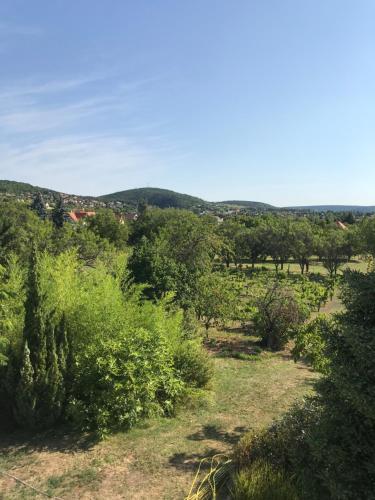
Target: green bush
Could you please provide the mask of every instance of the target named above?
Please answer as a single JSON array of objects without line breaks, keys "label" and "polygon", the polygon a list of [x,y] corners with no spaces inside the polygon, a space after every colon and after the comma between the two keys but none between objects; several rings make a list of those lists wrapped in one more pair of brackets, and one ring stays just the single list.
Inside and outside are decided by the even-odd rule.
[{"label": "green bush", "polygon": [[174,366],[179,378],[191,387],[202,388],[208,385],[213,375],[213,364],[211,359],[209,356],[197,342],[191,341],[185,341],[178,346],[174,354]]},{"label": "green bush", "polygon": [[308,313],[304,304],[297,300],[297,296],[292,290],[282,286],[283,285],[276,281],[268,286],[257,298],[255,302],[257,310],[254,316],[254,327],[256,334],[260,336],[263,345],[272,350],[278,350],[284,347],[288,341],[291,334],[306,318]]},{"label": "green bush", "polygon": [[232,500],[297,500],[300,498],[297,493],[296,488],[283,472],[271,466],[267,462],[257,461],[250,467],[239,472],[235,476],[233,482],[233,488],[231,494]]},{"label": "green bush", "polygon": [[284,471],[289,477],[294,476],[296,485],[301,493],[301,498],[314,500],[318,498],[327,499],[327,490],[316,478],[310,446],[314,429],[319,425],[321,412],[321,408],[313,398],[307,400],[302,404],[293,406],[284,417],[276,421],[269,427],[258,433],[248,433],[240,441],[234,451],[234,458],[239,470],[247,469],[255,463],[265,461],[277,470]]},{"label": "green bush", "polygon": [[292,352],[295,361],[302,358],[316,370],[324,373],[328,370],[329,364],[326,351],[327,349],[327,339],[333,324],[333,320],[324,315],[319,315],[313,320],[303,325],[295,332],[294,339],[294,345]]},{"label": "green bush", "polygon": [[69,414],[80,427],[97,430],[102,434],[114,429],[128,429],[142,418],[157,414],[170,414],[183,389],[183,383],[175,375],[172,356],[165,341],[161,335],[157,336],[143,329],[138,329],[130,332],[124,332],[123,336],[117,340],[103,340],[91,345],[83,352],[77,355],[77,367],[75,393],[69,405]]}]

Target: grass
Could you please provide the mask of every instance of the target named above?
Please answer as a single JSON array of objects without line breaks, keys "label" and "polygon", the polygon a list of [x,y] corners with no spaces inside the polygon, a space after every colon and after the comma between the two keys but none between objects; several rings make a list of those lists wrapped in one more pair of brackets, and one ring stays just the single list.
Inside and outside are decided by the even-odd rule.
[{"label": "grass", "polygon": [[[316,375],[303,364],[295,364],[287,353],[277,353],[259,352],[252,340],[238,332],[232,333],[214,331],[210,333],[215,345],[225,351],[240,354],[220,356],[220,350],[211,349],[216,369],[212,390],[204,397],[181,409],[175,418],[161,418],[148,421],[127,433],[118,433],[99,443],[89,441],[91,436],[76,436],[62,432],[44,434],[30,438],[26,435],[2,436],[0,444],[0,469],[8,471],[37,488],[50,494],[62,498],[114,499],[118,498],[141,499],[182,499],[186,495],[201,459],[219,453],[228,453],[246,430],[262,428],[285,411],[294,401],[310,391]],[[6,500],[25,498],[38,498],[37,494],[8,478],[0,477],[0,498]],[[244,355],[244,346],[249,349],[257,354]],[[230,347],[225,347],[225,340]]]},{"label": "grass", "polygon": [[[345,262],[339,269],[338,274],[341,274],[343,270],[348,269],[356,270],[366,272],[368,264],[365,260],[356,257],[349,262]],[[310,273],[319,273],[323,275],[328,275],[328,271],[324,267],[321,262],[314,258],[310,263]],[[293,274],[300,274],[300,267],[298,263],[292,261],[285,264],[283,271],[287,273],[288,271]],[[256,264],[254,268],[264,268],[269,269],[273,271],[275,270],[275,266],[271,260],[264,261],[266,262]],[[243,269],[251,268],[251,264],[243,264]]]}]

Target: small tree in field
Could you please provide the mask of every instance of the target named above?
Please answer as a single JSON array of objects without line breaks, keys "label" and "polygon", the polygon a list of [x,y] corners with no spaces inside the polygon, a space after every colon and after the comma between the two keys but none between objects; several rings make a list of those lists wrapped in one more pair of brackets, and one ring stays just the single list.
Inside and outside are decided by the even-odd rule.
[{"label": "small tree in field", "polygon": [[194,301],[194,306],[198,319],[202,321],[205,327],[207,338],[209,328],[216,322],[224,322],[231,317],[237,301],[237,294],[232,282],[227,278],[215,273],[209,273],[201,277],[198,282],[197,292]]},{"label": "small tree in field", "polygon": [[299,303],[292,291],[281,286],[278,282],[274,283],[266,287],[265,291],[255,301],[255,305],[257,309],[254,318],[254,324],[256,332],[261,338],[264,345],[271,350],[277,350],[283,348],[287,342],[293,330],[303,323],[308,314],[305,307]]},{"label": "small tree in field", "polygon": [[319,242],[320,248],[320,253],[322,257],[323,265],[327,270],[331,278],[335,277],[339,268],[341,267],[346,259],[345,234],[342,230],[336,229],[329,229],[323,236]]}]

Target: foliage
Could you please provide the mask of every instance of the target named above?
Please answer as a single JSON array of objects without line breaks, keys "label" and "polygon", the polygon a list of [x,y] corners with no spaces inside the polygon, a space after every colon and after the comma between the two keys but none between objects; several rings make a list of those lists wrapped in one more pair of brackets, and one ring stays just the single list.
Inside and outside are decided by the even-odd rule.
[{"label": "foliage", "polygon": [[195,293],[200,276],[212,269],[214,257],[219,248],[219,244],[215,231],[215,221],[211,218],[199,217],[187,211],[165,210],[162,214],[158,211],[147,213],[139,221],[139,228],[136,227],[137,241],[133,254],[129,261],[129,266],[136,282],[149,284],[153,295],[160,298],[170,291],[175,292],[175,300],[185,308],[190,306]]},{"label": "foliage", "polygon": [[230,497],[234,500],[297,500],[300,498],[297,493],[296,489],[291,480],[287,478],[283,472],[271,466],[266,462],[259,461],[252,464],[251,467],[242,470],[235,475],[233,482],[233,486]]},{"label": "foliage", "polygon": [[209,273],[200,277],[197,286],[196,294],[194,300],[194,306],[198,319],[203,321],[206,331],[206,335],[208,335],[208,330],[213,323],[224,322],[230,319],[236,306],[238,299],[234,282],[227,276],[223,276],[217,273]]},{"label": "foliage", "polygon": [[65,218],[65,211],[62,197],[59,195],[56,199],[54,208],[52,212],[52,220],[55,228],[60,229],[63,227]]},{"label": "foliage", "polygon": [[324,376],[317,384],[317,395],[309,400],[301,407],[296,407],[283,418],[260,435],[251,437],[241,444],[236,453],[239,464],[243,466],[257,459],[266,459],[295,477],[305,499],[327,498],[331,499],[374,498],[375,470],[375,453],[373,445],[375,441],[375,381],[374,377],[375,329],[375,273],[362,274],[358,272],[345,271],[342,297],[347,311],[336,316],[334,321],[317,320],[307,332],[307,339],[302,340],[302,348],[312,355],[312,360],[323,370]]},{"label": "foliage", "polygon": [[292,225],[292,248],[291,253],[298,262],[301,269],[301,274],[304,274],[304,271],[309,272],[309,267],[311,256],[313,255],[316,244],[316,237],[312,225],[306,220],[299,221],[295,221]]},{"label": "foliage", "polygon": [[107,240],[118,248],[124,248],[127,242],[129,234],[129,229],[127,223],[118,221],[112,210],[106,209],[101,209],[92,217],[88,218],[86,226],[98,236]]},{"label": "foliage", "polygon": [[329,229],[323,233],[320,243],[320,250],[319,252],[322,257],[323,266],[326,268],[329,273],[330,277],[336,276],[339,268],[344,263],[347,250],[345,247],[345,235],[342,230],[336,229]]},{"label": "foliage", "polygon": [[371,218],[366,218],[362,220],[359,227],[360,241],[359,246],[360,244],[361,249],[364,253],[368,253],[373,256],[375,256],[375,217],[369,217]]},{"label": "foliage", "polygon": [[273,350],[277,350],[283,347],[288,340],[292,332],[306,319],[308,312],[297,300],[292,290],[282,287],[280,283],[276,281],[266,287],[262,295],[259,295],[255,301],[257,310],[254,316],[254,327],[256,334],[260,336],[264,345]]},{"label": "foliage", "polygon": [[16,257],[13,255],[7,260],[6,267],[0,266],[0,366],[7,364],[8,354],[12,351],[20,352],[22,341],[23,320],[24,312],[24,274]]},{"label": "foliage", "polygon": [[292,353],[295,360],[302,358],[312,366],[316,370],[324,373],[328,371],[329,362],[326,351],[327,347],[327,339],[330,334],[332,327],[332,320],[323,315],[319,315],[313,320],[309,322],[297,329],[293,338],[294,340],[294,345]]},{"label": "foliage", "polygon": [[47,215],[45,205],[42,194],[39,192],[35,194],[32,202],[30,208],[37,214],[39,218],[44,219],[48,216]]},{"label": "foliage", "polygon": [[314,500],[320,498],[327,499],[327,491],[323,485],[316,488],[311,452],[309,446],[313,430],[318,425],[321,408],[313,399],[308,399],[302,404],[293,406],[285,416],[275,422],[269,427],[257,433],[252,432],[245,434],[234,450],[234,459],[239,470],[247,470],[255,464],[265,462],[275,470],[280,471],[287,477],[294,477],[294,483],[300,493],[301,498]]},{"label": "foliage", "polygon": [[174,352],[174,366],[178,374],[180,379],[192,387],[202,388],[208,385],[213,375],[213,365],[209,356],[196,341],[182,342]]},{"label": "foliage", "polygon": [[76,387],[68,409],[70,415],[79,426],[97,430],[101,435],[113,429],[132,427],[139,419],[155,414],[171,413],[184,385],[174,374],[173,359],[163,336],[156,336],[146,330],[140,328],[127,332],[117,338],[104,338],[88,345],[84,352],[77,354]]},{"label": "foliage", "polygon": [[22,204],[18,203],[2,202],[0,205],[0,246],[1,250],[0,257],[0,263],[5,265],[11,254],[16,255],[23,264],[27,261],[35,244],[39,249],[43,249],[47,247],[52,230],[50,222],[42,220],[32,211]]},{"label": "foliage", "polygon": [[48,427],[55,423],[61,416],[65,400],[65,387],[64,380],[67,368],[66,363],[69,347],[66,339],[65,318],[61,318],[58,328],[51,314],[46,314],[43,308],[43,294],[40,280],[37,255],[34,254],[29,273],[28,289],[25,310],[25,316],[23,338],[24,343],[22,359],[18,368],[16,360],[16,375],[11,389],[15,391],[15,395],[13,411],[18,424],[30,428],[43,428]]}]

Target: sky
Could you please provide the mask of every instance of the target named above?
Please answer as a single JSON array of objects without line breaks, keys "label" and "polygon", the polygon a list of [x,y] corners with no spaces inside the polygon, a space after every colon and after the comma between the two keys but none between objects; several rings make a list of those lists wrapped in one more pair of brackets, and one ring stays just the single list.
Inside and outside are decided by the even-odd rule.
[{"label": "sky", "polygon": [[370,0],[149,0],[0,0],[0,179],[17,180],[74,194],[97,195],[138,187],[161,187],[198,196],[211,201],[235,199],[261,201],[279,206],[317,204],[352,204],[375,205],[375,2]]}]

